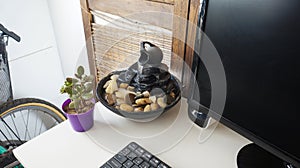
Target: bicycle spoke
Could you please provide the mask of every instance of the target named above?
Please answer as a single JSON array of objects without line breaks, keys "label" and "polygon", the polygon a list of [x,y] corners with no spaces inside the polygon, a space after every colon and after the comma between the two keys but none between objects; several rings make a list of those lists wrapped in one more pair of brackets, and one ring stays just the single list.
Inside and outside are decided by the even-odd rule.
[{"label": "bicycle spoke", "polygon": [[[22,112],[23,111],[20,111],[23,123],[25,124],[23,125],[26,125],[25,122],[24,116]],[[26,140],[26,132],[25,135],[24,140]]]},{"label": "bicycle spoke", "polygon": [[[6,125],[9,130],[17,139],[18,141],[19,139],[20,143],[22,143],[20,137],[18,135],[17,136],[15,132],[6,121],[2,118],[1,117],[2,122]],[[12,137],[12,139],[13,139],[13,138]]]},{"label": "bicycle spoke", "polygon": [[[10,138],[10,140],[13,140],[13,138],[7,127],[3,121],[4,121],[3,118],[1,118],[3,127],[4,127]],[[10,142],[9,142],[10,144],[12,143]],[[15,143],[14,145],[16,145]],[[1,130],[1,132],[2,132],[2,131]]]},{"label": "bicycle spoke", "polygon": [[20,135],[16,126],[15,121],[13,118],[13,117],[16,118],[15,114],[13,113],[14,114],[10,114],[11,119],[15,128],[17,134],[20,139]]},{"label": "bicycle spoke", "polygon": [[31,113],[30,109],[27,109],[28,112],[26,126],[26,131],[28,134],[29,139],[32,139],[29,132],[28,128],[29,118],[31,117],[29,117]]},{"label": "bicycle spoke", "polygon": [[11,144],[10,140],[8,138],[0,128],[1,135],[2,134],[8,143]]},{"label": "bicycle spoke", "polygon": [[6,131],[9,135],[10,139],[12,139],[12,136],[9,131],[3,119],[4,118],[1,118],[2,124]]},{"label": "bicycle spoke", "polygon": [[37,110],[35,110],[37,115],[36,118],[34,132],[34,136],[36,136],[37,123],[39,115],[38,117],[38,115]]},{"label": "bicycle spoke", "polygon": [[[21,112],[24,125],[25,125],[25,132],[24,139],[25,141],[27,137],[28,127],[26,123],[25,124],[25,119],[23,113]],[[28,133],[29,138],[31,139],[29,135]],[[27,110],[28,112],[29,113],[29,110]],[[28,115],[29,115],[30,114],[28,114]]]},{"label": "bicycle spoke", "polygon": [[[41,134],[42,127],[44,122],[43,119],[45,117],[41,117],[41,124],[39,134]],[[45,116],[45,112],[44,111],[43,116]]]}]

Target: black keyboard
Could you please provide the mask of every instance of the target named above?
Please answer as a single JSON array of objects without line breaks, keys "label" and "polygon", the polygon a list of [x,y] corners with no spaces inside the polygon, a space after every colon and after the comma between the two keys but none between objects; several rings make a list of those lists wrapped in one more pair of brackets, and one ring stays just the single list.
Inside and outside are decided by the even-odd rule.
[{"label": "black keyboard", "polygon": [[131,142],[124,148],[118,153],[100,167],[101,168],[171,168],[171,167],[146,150],[136,143],[135,142]]}]

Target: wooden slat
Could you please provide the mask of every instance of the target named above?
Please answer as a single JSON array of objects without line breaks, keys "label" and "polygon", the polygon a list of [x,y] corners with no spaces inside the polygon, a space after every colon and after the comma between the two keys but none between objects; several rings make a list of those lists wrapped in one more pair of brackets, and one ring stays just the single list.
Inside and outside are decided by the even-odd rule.
[{"label": "wooden slat", "polygon": [[185,52],[185,47],[186,33],[187,23],[188,13],[189,1],[187,0],[176,0],[174,3],[174,7],[173,28],[173,32],[172,47],[171,68],[171,69],[175,76],[177,76],[182,82],[182,76],[183,64]]},{"label": "wooden slat", "polygon": [[187,97],[189,95],[184,95],[187,94],[188,94],[191,76],[192,74],[191,69],[193,61],[194,48],[196,37],[197,32],[195,31],[199,31],[198,26],[197,28],[197,23],[199,15],[198,16],[199,11],[200,1],[198,0],[190,0],[189,16],[188,23],[188,27],[186,43],[185,56],[185,61],[183,73],[183,83],[185,86],[184,91],[183,89],[184,96]]},{"label": "wooden slat", "polygon": [[161,12],[172,14],[173,12],[173,5],[171,4],[155,2],[142,0],[88,0],[90,9],[104,12],[131,19],[144,22],[153,25],[168,29],[168,30],[172,30],[172,15],[160,15],[160,11]]},{"label": "wooden slat", "polygon": [[174,4],[174,0],[146,0],[149,1],[157,2],[161,3],[172,4],[173,5]]},{"label": "wooden slat", "polygon": [[98,81],[109,73],[115,70],[121,69],[125,69],[137,61],[140,55],[140,41],[149,41],[160,47],[162,50],[164,55],[163,62],[164,63],[169,66],[171,57],[171,37],[171,33],[163,31],[149,32],[148,31],[137,33],[139,32],[133,32],[129,29],[125,29],[114,27],[107,25],[103,26],[96,24],[92,24],[93,43],[95,50],[95,60],[97,67],[97,81]]},{"label": "wooden slat", "polygon": [[[86,45],[87,50],[90,73],[96,77],[97,73],[96,74],[96,69],[94,52],[92,40],[91,26],[92,16],[89,10],[89,5],[87,1],[88,0],[80,0],[82,17],[83,21],[84,31],[85,35]],[[94,86],[94,92],[96,88],[96,79],[95,81]]]}]

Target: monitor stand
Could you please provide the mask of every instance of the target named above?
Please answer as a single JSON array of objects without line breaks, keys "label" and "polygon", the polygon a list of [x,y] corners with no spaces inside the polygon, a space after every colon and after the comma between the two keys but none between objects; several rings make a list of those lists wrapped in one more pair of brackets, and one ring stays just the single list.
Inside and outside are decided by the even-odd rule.
[{"label": "monitor stand", "polygon": [[267,167],[274,168],[294,168],[294,167],[290,165],[285,163],[284,161],[280,159],[268,152],[263,149],[255,144],[252,143],[245,146],[239,151],[237,158],[237,162],[238,168],[269,168]]}]

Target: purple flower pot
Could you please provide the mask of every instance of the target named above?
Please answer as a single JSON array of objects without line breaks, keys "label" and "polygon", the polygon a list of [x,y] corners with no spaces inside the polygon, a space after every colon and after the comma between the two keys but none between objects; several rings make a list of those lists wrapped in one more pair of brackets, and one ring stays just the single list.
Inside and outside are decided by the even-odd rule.
[{"label": "purple flower pot", "polygon": [[[62,110],[64,111],[66,115],[70,122],[73,129],[78,132],[83,132],[87,131],[91,128],[93,127],[94,123],[94,107],[88,111],[84,113],[78,114],[68,114],[66,111]],[[70,104],[71,100],[69,99],[68,99],[63,103],[62,108],[63,109],[64,109],[64,107]]]}]

